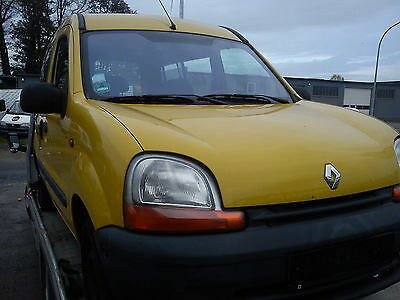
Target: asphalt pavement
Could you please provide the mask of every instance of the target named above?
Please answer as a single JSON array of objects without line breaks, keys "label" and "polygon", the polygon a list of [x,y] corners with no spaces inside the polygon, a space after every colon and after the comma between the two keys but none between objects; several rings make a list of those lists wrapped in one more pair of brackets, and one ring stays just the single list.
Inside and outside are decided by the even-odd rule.
[{"label": "asphalt pavement", "polygon": [[38,259],[34,243],[31,224],[26,212],[23,201],[17,201],[18,197],[23,198],[26,180],[25,161],[25,154],[21,153],[12,154],[8,152],[6,145],[0,144],[0,299],[11,299],[15,300],[22,299],[41,299],[41,293],[38,262]]},{"label": "asphalt pavement", "polygon": [[[24,189],[26,184],[25,153],[20,153],[12,154],[8,152],[6,145],[0,144],[0,299],[25,299],[36,300],[41,299],[41,288],[37,253],[35,248],[31,225],[30,221],[27,215],[23,201],[17,201],[18,197],[23,198]],[[400,284],[397,284],[363,300],[395,300],[400,299]]]}]

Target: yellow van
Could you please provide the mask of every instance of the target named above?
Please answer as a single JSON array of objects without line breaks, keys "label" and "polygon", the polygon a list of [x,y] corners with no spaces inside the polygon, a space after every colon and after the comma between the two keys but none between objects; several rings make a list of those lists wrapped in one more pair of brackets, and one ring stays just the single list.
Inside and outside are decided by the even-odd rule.
[{"label": "yellow van", "polygon": [[90,299],[125,299],[143,295],[147,298],[259,298],[266,299],[310,296],[323,293],[325,297],[356,298],[384,288],[400,280],[400,141],[398,132],[379,120],[347,109],[303,100],[244,37],[230,28],[211,26],[183,20],[174,20],[175,29],[166,18],[137,15],[72,15],[56,33],[47,52],[42,71],[42,83],[32,85],[22,90],[21,103],[23,110],[34,114],[29,150],[30,185],[37,195],[42,209],[51,209],[53,204],[80,244],[86,289]]}]

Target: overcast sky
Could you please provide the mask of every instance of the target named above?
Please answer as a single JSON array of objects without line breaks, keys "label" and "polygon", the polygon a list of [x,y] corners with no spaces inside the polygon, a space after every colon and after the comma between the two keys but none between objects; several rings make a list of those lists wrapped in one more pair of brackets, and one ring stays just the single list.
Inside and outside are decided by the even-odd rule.
[{"label": "overcast sky", "polygon": [[[193,20],[216,25],[225,25],[236,29],[249,39],[256,48],[285,76],[307,77],[329,79],[332,74],[341,74],[346,80],[365,81],[372,81],[373,77],[377,45],[380,37],[387,27],[400,20],[400,0],[279,0],[275,1],[263,0],[185,0],[185,19]],[[382,45],[378,80],[400,80],[400,25],[391,30],[386,36]],[[159,15],[163,13],[157,0],[126,0],[132,9],[137,9],[140,14]],[[173,14],[176,18],[179,13],[179,0],[173,0]],[[169,11],[171,5],[171,0],[163,0]]]}]

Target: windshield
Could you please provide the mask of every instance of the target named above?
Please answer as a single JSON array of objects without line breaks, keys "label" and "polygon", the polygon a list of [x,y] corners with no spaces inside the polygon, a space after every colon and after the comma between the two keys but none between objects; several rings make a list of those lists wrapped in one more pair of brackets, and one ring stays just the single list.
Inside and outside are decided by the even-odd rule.
[{"label": "windshield", "polygon": [[[211,97],[225,95],[261,95],[286,100],[280,103],[292,102],[289,94],[282,84],[255,53],[245,44],[232,40],[201,35],[184,33],[149,31],[114,31],[98,31],[88,32],[83,35],[84,56],[83,54],[85,92],[88,98],[118,102],[118,98],[128,97],[167,95],[186,95]],[[258,99],[246,97],[249,102],[259,103]],[[172,97],[165,97],[166,102]]]},{"label": "windshield", "polygon": [[8,112],[8,113],[13,114],[27,114],[21,109],[20,105],[20,102],[18,101],[16,101],[10,108]]}]

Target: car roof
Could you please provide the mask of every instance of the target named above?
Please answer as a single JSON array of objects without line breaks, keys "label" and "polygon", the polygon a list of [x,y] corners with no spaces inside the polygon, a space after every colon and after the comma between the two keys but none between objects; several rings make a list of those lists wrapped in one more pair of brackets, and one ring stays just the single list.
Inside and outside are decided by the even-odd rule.
[{"label": "car roof", "polygon": [[171,24],[166,16],[153,16],[134,14],[83,14],[84,20],[85,20],[86,30],[113,30],[120,29],[166,31],[191,33],[208,35],[226,38],[239,41],[239,38],[227,29],[217,26],[200,23],[181,19],[173,19],[173,21],[176,25],[176,30],[172,30],[170,27]]}]

